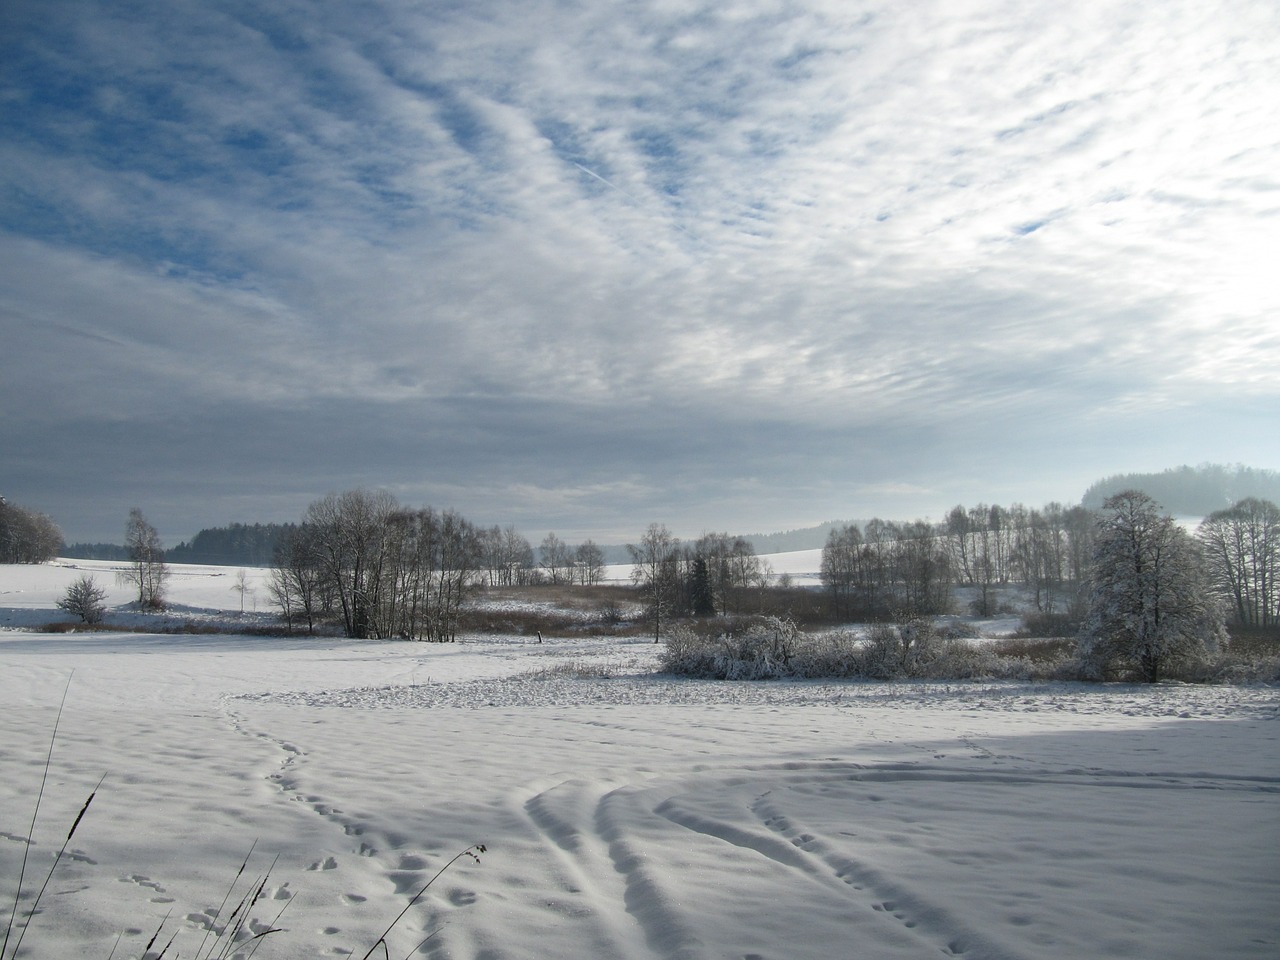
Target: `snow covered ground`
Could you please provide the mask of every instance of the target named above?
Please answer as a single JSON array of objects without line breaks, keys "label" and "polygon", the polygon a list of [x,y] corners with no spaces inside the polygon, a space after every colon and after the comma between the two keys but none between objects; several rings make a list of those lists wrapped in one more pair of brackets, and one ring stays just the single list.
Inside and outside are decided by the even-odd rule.
[{"label": "snow covered ground", "polygon": [[[136,956],[164,916],[178,936],[169,956],[196,957],[205,928],[253,843],[249,874],[271,873],[256,915],[285,929],[261,941],[258,958],[361,957],[439,866],[472,843],[486,843],[488,854],[453,865],[389,935],[389,955],[445,958],[731,958],[739,960],[802,958],[1276,958],[1280,949],[1280,700],[1275,689],[1000,684],[706,683],[655,675],[655,646],[631,639],[531,642],[511,636],[441,645],[231,636],[32,632],[80,569],[0,567],[0,898],[11,900],[58,703],[71,678],[29,872],[40,879],[85,798],[107,774],[21,948],[25,957],[111,956]],[[240,619],[234,569],[178,568],[170,588],[181,618]]]}]

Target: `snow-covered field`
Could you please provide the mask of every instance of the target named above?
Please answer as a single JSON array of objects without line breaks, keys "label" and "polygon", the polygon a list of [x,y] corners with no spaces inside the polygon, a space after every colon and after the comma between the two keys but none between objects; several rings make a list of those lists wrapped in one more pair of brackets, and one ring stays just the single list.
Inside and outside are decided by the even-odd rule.
[{"label": "snow-covered field", "polygon": [[[442,645],[226,636],[32,632],[80,569],[0,567],[0,894],[10,904],[58,703],[71,678],[29,872],[39,880],[85,798],[107,774],[21,948],[27,957],[109,957],[136,956],[165,914],[178,937],[168,956],[196,957],[205,928],[251,844],[258,844],[247,873],[271,872],[257,915],[285,929],[261,941],[258,958],[361,957],[435,870],[473,842],[489,846],[480,863],[455,863],[391,932],[387,957],[425,956],[465,958],[731,958],[737,960],[804,958],[1274,958],[1280,955],[1280,704],[1276,689],[993,684],[704,683],[654,675],[655,647],[645,642],[592,639],[531,643],[516,637]],[[234,569],[177,568],[170,590],[180,619],[240,620]],[[262,591],[246,599],[245,622],[268,604]],[[128,595],[102,574],[116,604]]]}]

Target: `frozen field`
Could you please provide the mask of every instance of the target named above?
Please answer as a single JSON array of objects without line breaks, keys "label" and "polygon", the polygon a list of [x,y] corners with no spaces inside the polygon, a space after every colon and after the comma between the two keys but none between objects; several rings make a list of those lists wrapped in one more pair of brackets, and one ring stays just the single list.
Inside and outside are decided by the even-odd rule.
[{"label": "frozen field", "polygon": [[[257,914],[285,929],[262,940],[258,958],[362,957],[413,894],[449,858],[474,842],[490,848],[479,865],[464,859],[446,872],[389,936],[389,957],[420,955],[459,958],[729,958],[735,960],[806,958],[1273,958],[1280,955],[1280,699],[1272,688],[1026,686],[1014,684],[702,683],[655,676],[653,644],[585,639],[535,644],[509,637],[447,645],[121,633],[48,635],[31,632],[79,569],[0,567],[0,890],[9,904],[59,700],[72,677],[31,860],[40,879],[89,791],[107,774],[21,950],[30,957],[135,957],[166,913],[178,956],[195,957],[204,929],[251,844],[258,843],[248,873],[262,873],[278,855]],[[182,617],[239,618],[234,569],[178,568],[171,590]]]}]

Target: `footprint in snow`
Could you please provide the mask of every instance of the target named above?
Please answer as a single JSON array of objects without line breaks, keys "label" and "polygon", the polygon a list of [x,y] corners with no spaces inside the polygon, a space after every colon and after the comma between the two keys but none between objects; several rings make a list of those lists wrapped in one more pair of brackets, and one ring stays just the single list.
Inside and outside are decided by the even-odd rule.
[{"label": "footprint in snow", "polygon": [[475,903],[478,899],[478,895],[473,891],[462,889],[454,889],[449,893],[447,898],[450,903],[455,906],[467,906]]}]

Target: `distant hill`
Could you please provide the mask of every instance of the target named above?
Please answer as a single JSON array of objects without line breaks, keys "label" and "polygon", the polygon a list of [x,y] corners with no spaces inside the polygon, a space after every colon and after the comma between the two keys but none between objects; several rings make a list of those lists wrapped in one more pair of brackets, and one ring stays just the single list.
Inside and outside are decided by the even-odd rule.
[{"label": "distant hill", "polygon": [[1195,467],[1183,466],[1156,473],[1117,474],[1098,481],[1089,487],[1081,500],[1088,509],[1100,509],[1106,498],[1127,489],[1138,489],[1159,503],[1168,514],[1186,517],[1202,517],[1247,497],[1255,497],[1280,503],[1280,472],[1237,465],[1203,464]]},{"label": "distant hill", "polygon": [[831,530],[847,526],[859,521],[831,520],[815,526],[767,534],[750,534],[743,536],[753,547],[758,555],[804,550],[817,549],[825,546]]}]

